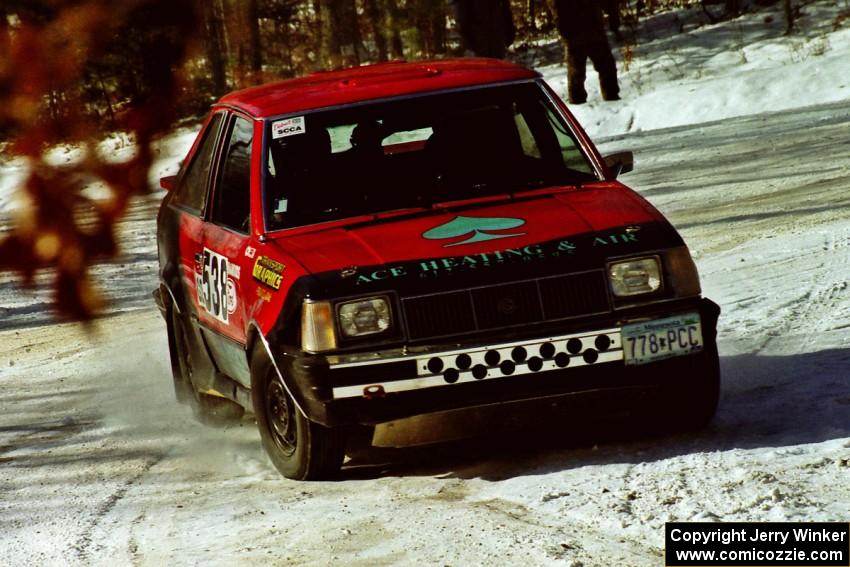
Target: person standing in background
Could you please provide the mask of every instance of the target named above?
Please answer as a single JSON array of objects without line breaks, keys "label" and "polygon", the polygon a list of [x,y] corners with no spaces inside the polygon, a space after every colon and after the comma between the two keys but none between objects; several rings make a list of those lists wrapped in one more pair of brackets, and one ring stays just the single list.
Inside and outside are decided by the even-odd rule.
[{"label": "person standing in background", "polygon": [[616,66],[605,30],[601,4],[595,0],[554,0],[555,8],[559,31],[565,41],[567,55],[568,97],[570,104],[584,104],[588,98],[585,86],[587,58],[591,60],[599,76],[602,95],[606,101],[619,100],[619,89]]},{"label": "person standing in background", "polygon": [[507,47],[515,40],[515,30],[509,0],[451,0],[452,5],[465,52],[475,56],[501,59],[505,57]]}]

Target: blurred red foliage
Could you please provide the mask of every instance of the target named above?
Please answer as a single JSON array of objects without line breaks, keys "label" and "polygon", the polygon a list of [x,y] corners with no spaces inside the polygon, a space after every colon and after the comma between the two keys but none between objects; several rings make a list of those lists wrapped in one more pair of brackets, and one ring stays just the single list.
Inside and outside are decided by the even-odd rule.
[{"label": "blurred red foliage", "polygon": [[[30,170],[21,187],[28,205],[16,215],[10,232],[0,243],[0,270],[15,270],[27,284],[31,284],[36,271],[47,269],[54,273],[54,307],[58,315],[74,319],[91,319],[103,304],[88,274],[93,261],[117,255],[116,224],[126,212],[131,197],[148,192],[148,171],[152,161],[151,141],[172,124],[182,68],[196,34],[196,7],[193,0],[47,0],[22,4],[22,8],[0,8],[0,132],[11,136],[11,153],[27,158]],[[119,163],[105,159],[97,149],[103,133],[92,114],[85,112],[80,86],[90,65],[105,55],[124,29],[142,25],[148,41],[144,46],[144,93],[114,116],[116,130],[128,133],[138,147],[131,160]],[[45,150],[64,142],[82,148],[82,158],[60,166],[45,158]],[[87,199],[81,189],[96,181],[108,186],[110,198],[103,200]],[[50,101],[59,96],[66,111],[62,114],[50,111]],[[80,222],[79,210],[88,212],[86,223]]]}]

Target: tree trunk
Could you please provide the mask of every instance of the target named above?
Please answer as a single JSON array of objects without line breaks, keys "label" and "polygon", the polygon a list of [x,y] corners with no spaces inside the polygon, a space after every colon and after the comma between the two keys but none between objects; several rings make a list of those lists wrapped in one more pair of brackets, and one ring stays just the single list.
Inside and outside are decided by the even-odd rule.
[{"label": "tree trunk", "polygon": [[319,0],[319,9],[318,13],[319,23],[320,47],[319,52],[320,66],[324,69],[331,69],[341,66],[341,57],[335,27],[335,19],[333,14],[335,7],[335,0]]},{"label": "tree trunk", "polygon": [[388,60],[388,48],[386,39],[383,28],[381,12],[379,8],[376,0],[364,0],[364,8],[366,16],[372,29],[373,37],[378,54],[378,60],[382,62]]},{"label": "tree trunk", "polygon": [[783,0],[783,5],[786,23],[786,29],[785,31],[786,35],[791,33],[794,28],[794,13],[792,5],[790,0]]},{"label": "tree trunk", "polygon": [[258,0],[248,0],[246,8],[247,12],[247,19],[249,63],[252,74],[252,82],[259,83],[262,69],[262,56],[260,32]]},{"label": "tree trunk", "polygon": [[206,57],[210,71],[210,75],[213,85],[213,94],[217,97],[223,95],[227,89],[226,78],[225,55],[222,21],[219,10],[220,6],[218,1],[214,0],[210,2],[204,2],[200,3],[203,21],[203,43]]},{"label": "tree trunk", "polygon": [[0,5],[0,53],[5,53],[7,54],[11,52],[11,36],[12,32],[8,22],[8,18],[7,11],[5,6]]},{"label": "tree trunk", "polygon": [[432,42],[431,47],[431,55],[445,54],[446,50],[446,42],[447,12],[445,2],[438,0],[431,0],[432,8],[429,12]]},{"label": "tree trunk", "polygon": [[408,35],[408,51],[414,59],[428,58],[429,46],[431,41],[430,32],[430,27],[428,24],[428,0],[408,0],[406,8],[407,15],[406,19],[409,27],[413,28],[415,33]]},{"label": "tree trunk", "polygon": [[384,23],[386,36],[389,40],[390,54],[393,59],[404,59],[404,51],[400,33],[402,28],[403,19],[396,0],[381,0],[385,17]]},{"label": "tree trunk", "polygon": [[360,47],[361,43],[359,22],[357,15],[356,0],[338,0],[338,7],[336,11],[339,15],[338,28],[338,32],[340,35],[340,49],[342,57],[342,62],[344,66],[354,66],[360,64]]},{"label": "tree trunk", "polygon": [[319,5],[320,9],[319,14],[321,40],[320,57],[323,68],[329,69],[360,64],[359,49],[360,39],[355,0],[320,0]]}]

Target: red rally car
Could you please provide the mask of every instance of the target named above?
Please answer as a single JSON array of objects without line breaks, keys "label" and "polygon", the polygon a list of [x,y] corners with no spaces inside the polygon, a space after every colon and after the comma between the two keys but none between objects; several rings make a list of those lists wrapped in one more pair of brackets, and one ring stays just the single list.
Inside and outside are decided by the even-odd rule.
[{"label": "red rally car", "polygon": [[630,412],[693,426],[711,418],[718,401],[719,369],[715,337],[719,307],[702,297],[697,271],[683,239],[653,206],[615,179],[633,166],[628,151],[603,159],[565,106],[536,72],[499,60],[464,59],[414,63],[392,63],[313,75],[235,92],[215,104],[178,175],[161,181],[167,191],[157,219],[161,285],[154,295],[166,320],[176,394],[209,421],[238,418],[247,410],[254,412],[265,450],[283,475],[297,479],[326,478],[340,468],[351,431],[368,431],[375,446],[398,446],[430,442],[514,424],[522,417],[563,416]]}]

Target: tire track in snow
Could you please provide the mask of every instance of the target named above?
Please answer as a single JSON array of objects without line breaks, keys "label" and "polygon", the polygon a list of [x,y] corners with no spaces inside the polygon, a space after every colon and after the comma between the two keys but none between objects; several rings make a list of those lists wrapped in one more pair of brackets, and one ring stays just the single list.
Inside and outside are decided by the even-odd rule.
[{"label": "tire track in snow", "polygon": [[[91,553],[95,553],[105,547],[101,545],[92,550],[94,532],[101,526],[103,521],[115,507],[126,495],[129,490],[153,467],[163,459],[165,455],[157,455],[151,457],[143,463],[141,470],[126,480],[115,490],[94,511],[93,515],[72,546],[76,556],[83,564],[90,564],[93,558]],[[132,537],[128,541],[128,550],[133,558],[137,555],[133,552],[130,544]]]},{"label": "tire track in snow", "polygon": [[821,249],[828,255],[814,267],[806,271],[805,277],[801,282],[804,290],[803,294],[781,307],[788,307],[789,314],[783,317],[779,309],[773,309],[772,314],[784,318],[782,328],[771,333],[760,347],[759,352],[764,351],[776,340],[791,335],[803,335],[803,342],[796,347],[804,353],[816,347],[821,333],[829,332],[840,328],[840,320],[847,321],[847,317],[836,316],[838,312],[847,311],[848,295],[848,276],[850,269],[850,231],[846,230],[837,235],[826,232]]}]

